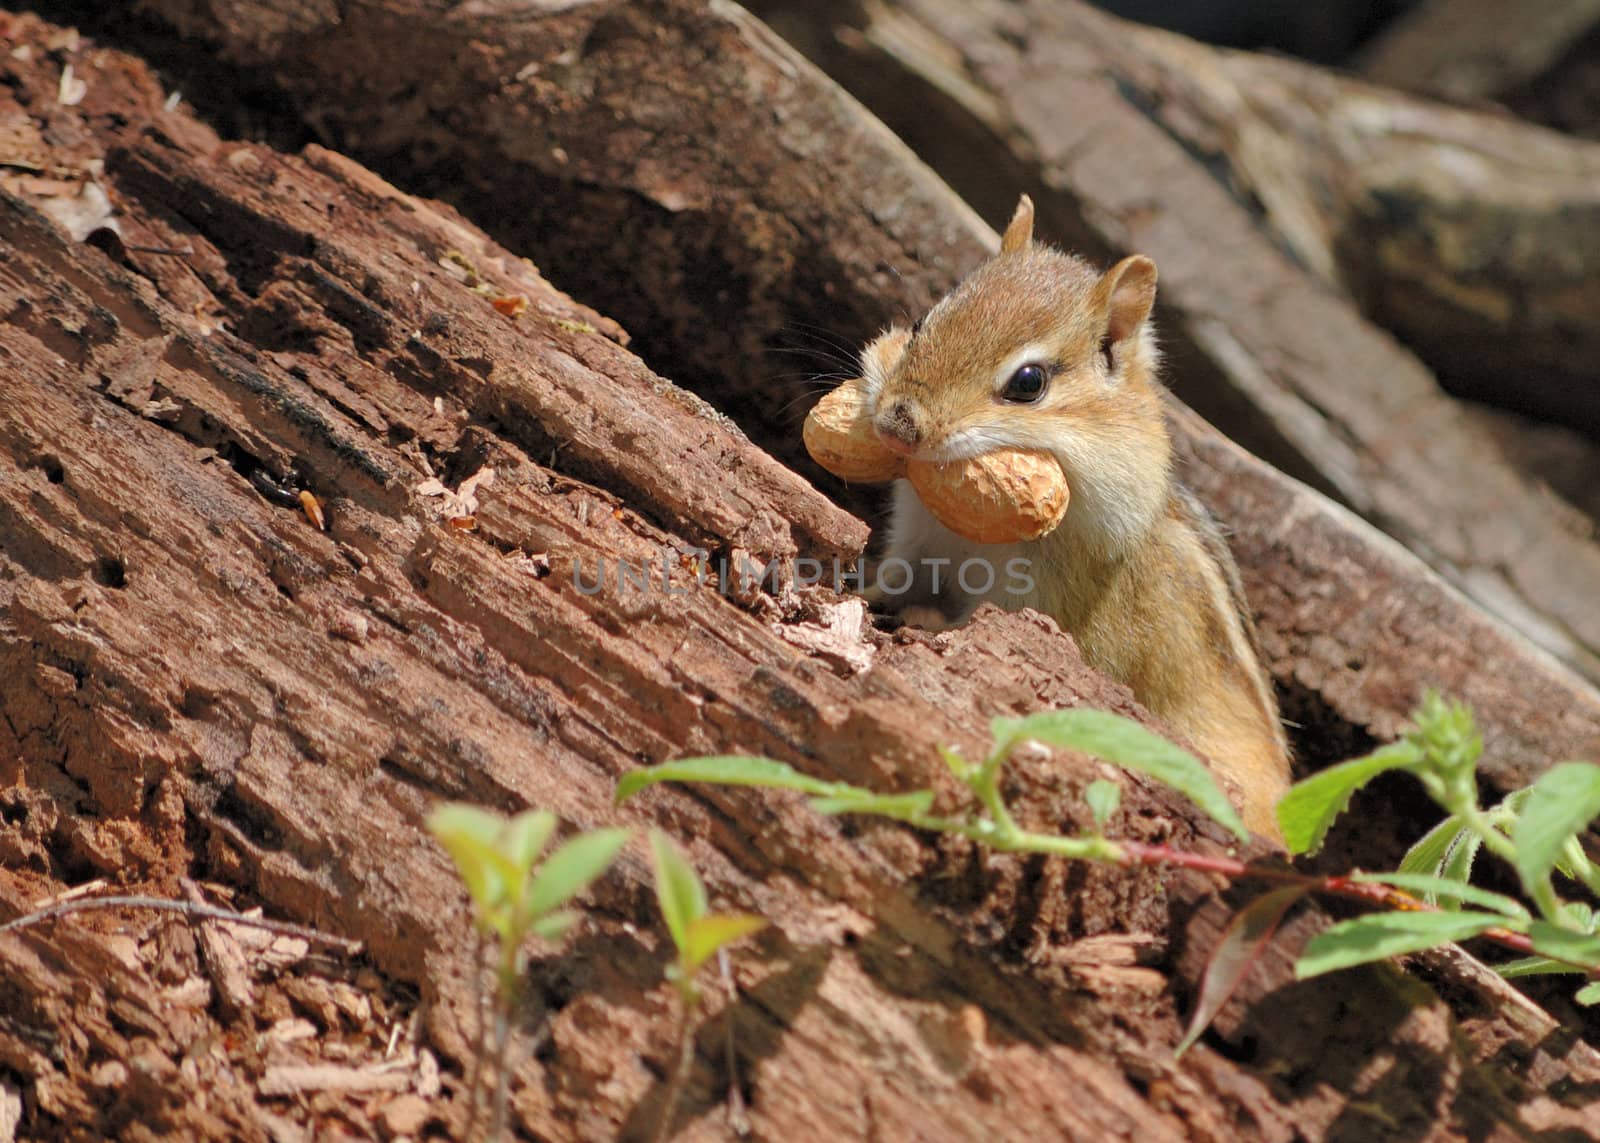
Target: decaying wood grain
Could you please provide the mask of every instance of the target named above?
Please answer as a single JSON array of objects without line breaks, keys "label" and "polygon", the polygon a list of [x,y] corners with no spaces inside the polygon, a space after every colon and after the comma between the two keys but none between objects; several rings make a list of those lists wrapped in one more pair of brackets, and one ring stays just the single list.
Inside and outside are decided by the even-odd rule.
[{"label": "decaying wood grain", "polygon": [[[723,1020],[734,1019],[752,1118],[764,1135],[909,1133],[932,1114],[957,1133],[1181,1134],[1182,1115],[1150,1107],[1098,1044],[1094,1001],[1064,975],[1031,971],[1023,954],[1118,924],[1167,931],[1162,878],[1089,875],[1068,910],[1057,880],[927,847],[897,830],[858,830],[816,817],[793,799],[656,793],[619,815],[611,779],[637,764],[692,750],[758,749],[886,788],[936,779],[935,740],[978,747],[985,715],[1080,699],[1133,711],[1126,694],[1083,669],[1067,643],[1036,619],[994,615],[952,643],[868,641],[878,661],[863,681],[789,645],[778,629],[710,590],[584,595],[571,580],[573,564],[675,555],[691,530],[727,551],[751,538],[750,519],[821,521],[811,543],[860,546],[861,527],[616,346],[606,324],[454,218],[319,150],[299,160],[217,141],[175,115],[125,61],[84,59],[84,122],[112,137],[105,172],[128,244],[192,249],[182,260],[75,244],[14,195],[0,199],[8,400],[0,406],[0,707],[9,821],[24,822],[0,889],[15,912],[79,869],[157,890],[199,871],[330,930],[362,934],[374,966],[427,1001],[427,1039],[459,1075],[467,1052],[467,925],[458,885],[419,827],[422,814],[445,794],[510,808],[547,805],[575,825],[662,820],[686,837],[720,900],[767,914],[776,927],[740,965],[738,1007],[712,1006],[683,1120],[718,1135]],[[275,1095],[306,1068],[222,1039],[201,991],[152,991],[145,978],[169,924],[65,922],[3,943],[8,1019],[0,1034],[6,1066],[29,1081],[27,1130],[43,1133],[267,1139],[309,1111]],[[515,1105],[526,1129],[558,1140],[650,1134],[671,1052],[672,1002],[642,851],[605,885],[571,956],[546,956],[535,973],[552,1055],[523,1065]],[[243,471],[294,464],[328,507],[329,532],[260,496]],[[1017,779],[1042,815],[1073,819],[1072,797],[1101,767],[1035,763]],[[432,469],[453,483],[487,465],[471,533],[451,528],[422,492]],[[271,992],[317,1018],[315,1043],[338,1030],[339,1016],[297,979]],[[360,1095],[337,1085],[308,1110],[371,1131]],[[459,277],[462,264],[530,306],[513,321]],[[1153,1038],[1174,1034],[1177,1009],[1163,986],[1147,996]],[[639,488],[630,470],[643,455],[692,492]],[[550,449],[550,437],[612,437],[635,431],[633,448]],[[574,377],[595,395],[578,429],[559,398]],[[1194,840],[1193,828],[1159,810],[1142,820]],[[1087,1084],[1102,1098],[1065,1104],[1044,1095]],[[1131,788],[1130,814],[1171,802]],[[371,1075],[382,1043],[347,1064]],[[422,1087],[408,1068],[381,1086]]]},{"label": "decaying wood grain", "polygon": [[[892,318],[917,314],[994,247],[994,234],[898,141],[763,26],[732,5],[663,0],[644,4],[595,3],[540,16],[479,5],[434,22],[404,5],[350,4],[337,19],[284,28],[247,6],[192,2],[156,8],[237,63],[271,71],[307,116],[355,152],[383,159],[390,170],[452,197],[584,297],[624,322],[645,357],[692,381],[767,448],[868,512],[877,498],[846,491],[811,464],[798,443],[804,391],[774,380],[769,350],[797,332],[823,326],[851,346]],[[1470,594],[1570,661],[1593,667],[1600,620],[1590,602],[1600,563],[1586,520],[1509,469],[1410,357],[1272,250],[1234,202],[1163,131],[1132,111],[1087,42],[1061,44],[1049,72],[1022,71],[1003,16],[976,4],[953,33],[989,70],[960,71],[948,43],[918,41],[944,63],[930,74],[968,81],[953,102],[883,51],[851,79],[895,76],[894,100],[881,85],[862,93],[893,110],[915,105],[919,121],[895,124],[952,175],[982,173],[966,193],[997,219],[1042,178],[1041,232],[1096,256],[1137,244],[1162,264],[1165,340],[1178,393],[1233,426],[1241,442],[1297,475],[1314,479],[1390,530]],[[1409,646],[1396,673],[1418,689],[1394,692],[1389,724],[1406,714],[1427,681],[1454,690],[1462,680],[1433,666],[1456,658]],[[997,116],[1002,90],[1017,96],[1014,151],[962,108]],[[421,38],[440,65],[403,84],[391,62]],[[1593,710],[1593,693],[1564,679],[1575,710]],[[1564,678],[1538,655],[1517,655],[1537,676]],[[1352,657],[1369,664],[1396,652],[1376,642]],[[1358,584],[1331,588],[1362,599]]]},{"label": "decaying wood grain", "polygon": [[1359,69],[1364,76],[1381,84],[1444,98],[1466,101],[1493,98],[1533,80],[1553,65],[1571,46],[1600,21],[1600,3],[1595,0],[1521,0],[1513,10],[1497,0],[1423,0],[1401,15],[1362,51]]},{"label": "decaying wood grain", "polygon": [[1600,292],[1589,270],[1600,253],[1600,145],[1549,131],[1505,115],[1465,110],[1402,95],[1291,61],[1249,53],[1220,51],[1149,29],[1121,27],[1113,67],[1177,138],[1225,167],[1238,196],[1260,207],[1264,218],[1301,261],[1325,280],[1350,292],[1365,312],[1413,346],[1454,392],[1566,423],[1600,440],[1600,397],[1593,383],[1593,364],[1600,352]]},{"label": "decaying wood grain", "polygon": [[[4,750],[27,815],[72,814],[97,838],[80,861],[103,874],[160,885],[196,864],[283,912],[362,939],[380,972],[416,987],[430,1006],[428,1040],[459,1070],[467,1052],[466,916],[443,856],[420,840],[420,817],[440,794],[503,806],[548,805],[574,825],[661,820],[687,839],[720,900],[770,916],[776,928],[739,962],[740,1005],[712,1008],[683,1118],[719,1135],[723,1020],[733,1020],[754,1122],[763,1134],[912,1135],[933,1116],[950,1137],[1008,1133],[1225,1137],[1237,1122],[1286,1119],[1265,1084],[1241,1078],[1208,1049],[1176,1065],[1177,1001],[1161,972],[1056,961],[1079,938],[1128,929],[1171,941],[1170,901],[1200,901],[1204,880],[1024,866],[818,818],[794,800],[746,793],[655,793],[619,816],[611,779],[642,760],[742,746],[880,788],[947,781],[929,743],[978,748],[988,714],[1083,701],[1133,712],[1126,692],[1089,673],[1046,621],[995,614],[939,640],[875,641],[875,664],[862,680],[790,648],[777,630],[708,589],[677,596],[577,592],[572,564],[654,557],[683,543],[606,492],[528,456],[522,434],[494,394],[556,384],[581,351],[595,383],[623,386],[642,372],[605,337],[558,323],[600,323],[466,228],[322,151],[298,161],[245,145],[176,146],[151,133],[106,164],[128,232],[194,247],[192,261],[116,260],[67,239],[11,198],[0,208],[0,236],[13,252],[2,343],[19,382],[0,414],[5,497]],[[9,988],[31,1031],[0,1030],[0,1042],[35,1087],[30,1127],[269,1138],[296,1065],[206,1053],[207,1067],[186,1072],[179,1062],[216,1033],[199,997],[136,1002],[156,923],[134,922],[137,938],[64,926],[7,944]],[[534,971],[553,1053],[523,1065],[515,1102],[525,1128],[549,1139],[650,1132],[670,1051],[671,1003],[642,853],[630,851],[570,955],[543,957]],[[1391,973],[1372,973],[1364,1026],[1394,1062],[1437,1054],[1424,1029],[1450,1017]],[[1017,767],[1015,786],[1029,821],[1079,822],[1083,784],[1107,771],[1082,760],[1038,758]],[[271,456],[296,459],[331,511],[328,534],[259,496],[237,469]],[[477,491],[476,532],[452,530],[413,490],[427,479],[422,456],[447,473],[492,464],[498,477]],[[1136,783],[1129,796],[1127,830],[1195,846],[1216,843],[1167,798]],[[512,323],[439,264],[437,254],[466,244],[494,284],[525,291],[531,309]],[[1518,1098],[1488,1084],[1459,1090],[1470,1115],[1512,1123]],[[154,338],[137,401],[103,369]],[[1298,1111],[1301,1122],[1337,1121],[1347,1097],[1334,1083]],[[59,873],[48,864],[5,879],[11,909]],[[359,1125],[362,1093],[334,1084],[321,1108]],[[1581,1083],[1593,1068],[1579,1044],[1547,1064]],[[228,1066],[223,1098],[190,1115],[191,1096]],[[1128,1070],[1171,1091],[1156,1107],[1128,1080]],[[210,297],[204,318],[171,302],[187,290]],[[55,1059],[29,1045],[79,1030]],[[71,983],[115,949],[123,967]],[[1302,1017],[1337,996],[1325,988],[1303,993]],[[102,1062],[148,1077],[141,1097]],[[1138,1028],[1106,1026],[1105,1004],[1136,1017]],[[428,435],[395,440],[405,408]],[[667,445],[674,420],[666,410],[647,440]],[[184,1020],[155,1019],[151,1003],[178,1004]],[[593,475],[626,486],[626,461]],[[1327,1068],[1308,1033],[1304,1069]],[[546,554],[544,575],[507,552]],[[733,437],[725,450],[754,464],[760,456]],[[119,1016],[79,1024],[85,1004]],[[407,1069],[380,1087],[417,1085]]]},{"label": "decaying wood grain", "polygon": [[[985,611],[969,627],[935,637],[862,632],[845,654],[817,654],[818,630],[843,639],[852,607],[823,594],[783,592],[742,605],[695,584],[586,594],[572,581],[603,558],[675,562],[694,546],[719,554],[854,554],[865,532],[859,523],[639,361],[618,330],[445,208],[409,198],[337,154],[225,143],[178,113],[134,63],[100,50],[46,49],[55,32],[28,24],[32,55],[0,58],[16,108],[103,166],[121,241],[73,242],[21,195],[0,193],[0,897],[8,914],[98,874],[121,886],[172,893],[189,876],[365,943],[377,981],[305,970],[260,983],[261,1008],[225,1027],[193,986],[193,936],[167,920],[82,918],[0,942],[0,1066],[25,1080],[27,1128],[38,1135],[281,1138],[311,1120],[329,1131],[416,1122],[426,1098],[442,1133],[462,1127],[458,1092],[472,1033],[466,905],[421,816],[441,796],[509,809],[543,805],[582,827],[662,823],[688,844],[719,905],[761,911],[774,927],[735,959],[741,998],[712,997],[680,1115],[686,1135],[728,1135],[721,1104],[730,1023],[756,1137],[1316,1138],[1366,1131],[1372,1107],[1415,1127],[1509,1139],[1528,1131],[1581,1131],[1600,1066],[1584,1041],[1504,1003],[1458,1011],[1390,968],[1303,985],[1289,982],[1292,943],[1276,951],[1214,1036],[1178,1062],[1170,1054],[1205,950],[1228,913],[1208,878],[992,858],[891,827],[814,816],[798,799],[749,791],[657,790],[618,810],[614,779],[642,763],[690,752],[759,750],[821,774],[892,790],[932,784],[953,807],[952,786],[931,746],[981,747],[990,715],[1085,702],[1141,716],[1127,694],[1085,668],[1047,620]],[[1221,503],[1271,550],[1248,559],[1280,640],[1277,663],[1319,676],[1305,685],[1375,733],[1390,733],[1425,681],[1464,682],[1452,639],[1515,672],[1528,698],[1486,693],[1480,708],[1491,741],[1518,721],[1528,767],[1600,728],[1600,703],[1353,520],[1189,428]],[[540,954],[518,1044],[547,1044],[519,1066],[512,1106],[525,1132],[552,1140],[649,1136],[673,1050],[668,958],[637,842],[593,894],[593,910],[565,953]],[[669,243],[654,266],[685,282],[760,286],[761,316],[799,305],[777,288],[802,236],[844,260],[852,233],[903,249],[907,234],[948,259],[946,275],[992,238],[886,136],[742,16],[674,4],[654,13],[696,16],[647,40],[688,92],[704,77],[669,55],[709,35],[730,69],[712,92],[789,93],[780,107],[840,116],[915,191],[885,218],[840,220],[848,181],[792,190],[795,197],[752,209],[752,172],[783,149],[760,154],[728,134],[725,178],[698,210],[716,234],[763,234],[765,262],[686,279]],[[367,999],[403,1034],[408,988],[422,999],[408,1095],[338,1091],[284,1098],[262,1090],[269,1072],[277,1090],[325,1053]],[[1110,771],[1079,756],[1021,758],[1010,774],[1025,821],[1082,825],[1082,788]],[[1128,836],[1206,849],[1223,840],[1170,795],[1130,776],[1117,827]],[[622,190],[600,161],[606,135],[563,161],[588,164],[573,199],[617,224],[628,196],[654,213],[674,173]],[[873,294],[865,262],[840,269],[839,312],[867,320],[938,277]],[[276,504],[250,478],[296,470],[328,510],[328,531]],[[581,30],[598,78],[608,44],[640,49],[628,7],[594,5],[620,22]],[[383,1037],[354,1036],[337,1062],[368,1077],[384,1053]],[[1339,630],[1322,606],[1360,608],[1359,579],[1391,609]],[[478,480],[471,531],[453,526],[444,485]],[[69,57],[88,87],[75,109],[50,102]],[[1440,663],[1451,679],[1434,681],[1383,657]],[[393,71],[405,40],[365,40]],[[743,332],[704,353],[733,362]]]}]

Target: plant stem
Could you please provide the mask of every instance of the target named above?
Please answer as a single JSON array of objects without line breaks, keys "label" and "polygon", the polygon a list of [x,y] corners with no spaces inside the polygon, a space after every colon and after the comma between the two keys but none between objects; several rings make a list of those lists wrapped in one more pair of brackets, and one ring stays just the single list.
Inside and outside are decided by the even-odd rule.
[{"label": "plant stem", "polygon": [[[1341,876],[1318,877],[1285,869],[1256,865],[1225,856],[1193,854],[1166,846],[1123,841],[1115,844],[1124,853],[1119,865],[1166,865],[1219,874],[1231,878],[1253,878],[1285,884],[1303,885],[1315,893],[1352,899],[1393,911],[1443,911],[1401,890],[1378,883],[1361,881]],[[1528,935],[1497,927],[1481,933],[1483,939],[1524,956],[1539,956],[1580,969],[1591,978],[1600,978],[1600,967],[1574,959],[1536,951]]]},{"label": "plant stem", "polygon": [[999,788],[999,778],[1003,763],[1009,754],[1010,748],[1008,743],[1003,750],[997,749],[968,781],[969,787],[988,813],[998,831],[1007,836],[1015,835],[1020,832],[1009,812]]},{"label": "plant stem", "polygon": [[727,949],[718,949],[719,972],[728,994],[728,1005],[725,1023],[725,1053],[729,1077],[728,1096],[728,1112],[730,1129],[740,1138],[746,1138],[751,1132],[739,1081],[733,1017],[739,1001],[738,986],[732,975]]},{"label": "plant stem", "polygon": [[671,1136],[671,1126],[693,1062],[693,1043],[694,1019],[698,1006],[699,997],[691,983],[688,987],[680,989],[681,1013],[675,1065],[671,1076],[654,1138],[654,1143],[663,1143]]},{"label": "plant stem", "polygon": [[469,1116],[463,1138],[474,1139],[482,1103],[482,1073],[487,1051],[488,1023],[483,982],[487,948],[484,930],[474,925],[475,943],[473,955],[473,1000],[476,1031],[470,1075],[468,1080]]},{"label": "plant stem", "polygon": [[495,1141],[502,1140],[506,1127],[510,1079],[506,1067],[509,1047],[510,999],[502,992],[497,998],[495,1009],[495,1067],[496,1083],[489,1139]]},{"label": "plant stem", "polygon": [[1457,815],[1482,841],[1486,849],[1493,854],[1515,867],[1516,849],[1510,838],[1503,833],[1476,804],[1475,800],[1456,809],[1446,808]]}]

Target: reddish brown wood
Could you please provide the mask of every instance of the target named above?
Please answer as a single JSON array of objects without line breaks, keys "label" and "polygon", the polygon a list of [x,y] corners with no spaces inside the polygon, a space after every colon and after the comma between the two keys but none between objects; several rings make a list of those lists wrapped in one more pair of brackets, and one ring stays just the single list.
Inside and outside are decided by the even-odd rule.
[{"label": "reddish brown wood", "polygon": [[[570,826],[662,824],[684,841],[720,906],[760,911],[774,926],[736,957],[737,1005],[713,994],[677,1127],[688,1137],[725,1137],[723,1044],[731,1021],[754,1131],[761,1137],[1329,1137],[1369,1117],[1486,1139],[1580,1128],[1600,1069],[1588,1044],[1441,971],[1438,991],[1390,969],[1294,987],[1281,949],[1213,1037],[1179,1062],[1170,1056],[1200,963],[1229,907],[1208,878],[990,857],[897,827],[817,817],[798,798],[747,791],[662,790],[616,808],[614,777],[641,764],[695,751],[761,750],[817,773],[892,790],[930,785],[959,807],[934,745],[982,750],[989,716],[1083,702],[1143,717],[1124,690],[1091,673],[1047,620],[992,612],[940,637],[851,632],[858,606],[815,591],[736,602],[714,591],[579,593],[571,569],[701,545],[719,553],[855,552],[864,527],[621,347],[622,333],[447,208],[403,195],[339,154],[224,142],[164,102],[140,64],[90,47],[71,58],[89,87],[76,109],[50,102],[63,64],[50,29],[25,20],[34,52],[0,61],[80,179],[102,158],[123,244],[74,243],[15,191],[0,195],[0,349],[9,383],[0,411],[0,892],[8,916],[89,877],[177,897],[183,878],[366,943],[369,960],[348,970],[253,950],[255,1006],[224,1022],[203,979],[197,934],[168,918],[79,917],[0,941],[0,1066],[23,1098],[24,1136],[271,1139],[302,1127],[372,1136],[410,1122],[447,1136],[464,1130],[459,1082],[470,1055],[470,940],[462,893],[420,819],[442,797],[556,810]],[[1280,672],[1310,662],[1342,725],[1390,731],[1420,679],[1360,671],[1340,654],[1373,654],[1404,617],[1403,656],[1430,657],[1463,632],[1566,716],[1521,731],[1539,757],[1599,723],[1589,695],[1352,520],[1191,430],[1237,526],[1263,537],[1249,564],[1280,644]],[[535,956],[512,1102],[521,1129],[547,1139],[649,1136],[672,1057],[672,990],[643,847],[634,842],[566,950]],[[1111,771],[1080,756],[1027,756],[1012,767],[1008,788],[1030,826],[1081,828],[1085,784]],[[1125,777],[1124,835],[1206,850],[1227,840],[1149,782]],[[1351,604],[1346,579],[1383,574],[1416,612],[1329,642],[1314,600]],[[881,176],[920,188],[908,228],[976,251],[986,234],[910,160]],[[718,5],[748,83],[817,77]],[[325,505],[329,531],[262,495],[248,474],[296,467]],[[456,487],[486,467],[470,531],[452,526],[431,479]],[[1491,741],[1528,709],[1487,690],[1481,700]],[[846,249],[831,219],[866,217],[857,204],[803,217]],[[394,1026],[406,1094],[377,1070]],[[520,293],[530,305],[513,319],[491,301]],[[853,262],[845,299],[870,284]]]}]

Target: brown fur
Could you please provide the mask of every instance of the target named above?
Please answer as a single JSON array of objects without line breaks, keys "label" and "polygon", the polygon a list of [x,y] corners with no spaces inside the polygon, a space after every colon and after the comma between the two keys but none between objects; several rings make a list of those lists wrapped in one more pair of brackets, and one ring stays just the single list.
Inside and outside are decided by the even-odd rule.
[{"label": "brown fur", "polygon": [[[899,488],[885,555],[918,562],[927,557],[1027,558],[1036,581],[1032,592],[969,596],[945,582],[938,593],[922,582],[900,601],[904,614],[925,616],[928,603],[956,621],[982,600],[1043,610],[1074,635],[1091,664],[1130,685],[1137,697],[1194,744],[1240,787],[1246,824],[1261,834],[1278,835],[1272,808],[1290,781],[1287,747],[1233,561],[1213,521],[1171,474],[1171,452],[1148,317],[1157,284],[1154,264],[1141,256],[1128,257],[1101,276],[1083,261],[1032,242],[1032,207],[1025,195],[1004,236],[1001,253],[972,274],[926,316],[918,333],[892,330],[862,353],[874,424],[887,444],[928,459],[953,459],[998,447],[1048,448],[1061,463],[1074,497],[1062,525],[1038,542],[986,548],[968,544],[934,522],[907,488]],[[1000,397],[1007,370],[1016,370],[1020,355],[1052,374],[1046,395],[1035,404],[1011,404]]]}]

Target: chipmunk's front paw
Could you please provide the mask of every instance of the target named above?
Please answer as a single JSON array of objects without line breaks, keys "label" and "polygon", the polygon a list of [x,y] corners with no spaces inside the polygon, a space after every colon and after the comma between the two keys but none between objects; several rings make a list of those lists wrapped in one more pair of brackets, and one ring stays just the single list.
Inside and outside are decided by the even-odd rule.
[{"label": "chipmunk's front paw", "polygon": [[953,626],[949,618],[937,608],[925,605],[911,605],[902,609],[898,614],[903,624],[933,632],[941,631]]}]

